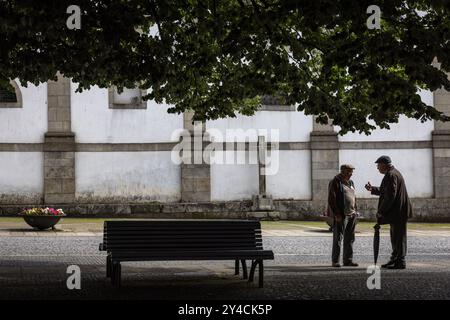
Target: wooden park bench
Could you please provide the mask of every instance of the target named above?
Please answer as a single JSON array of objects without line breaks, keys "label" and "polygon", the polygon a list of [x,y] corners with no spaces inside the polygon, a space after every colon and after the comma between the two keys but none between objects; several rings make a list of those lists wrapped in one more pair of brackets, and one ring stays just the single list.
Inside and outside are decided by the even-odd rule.
[{"label": "wooden park bench", "polygon": [[[106,269],[106,276],[111,278],[113,286],[119,287],[121,282],[121,262],[132,261],[218,260],[235,260],[235,274],[239,275],[239,266],[241,262],[243,273],[243,278],[252,283],[257,265],[259,272],[259,287],[263,287],[263,260],[275,258],[272,250],[263,250],[260,222],[255,220],[129,220],[127,221],[105,221],[103,241],[99,249],[107,252]],[[252,261],[249,275],[247,273],[246,260]]]}]

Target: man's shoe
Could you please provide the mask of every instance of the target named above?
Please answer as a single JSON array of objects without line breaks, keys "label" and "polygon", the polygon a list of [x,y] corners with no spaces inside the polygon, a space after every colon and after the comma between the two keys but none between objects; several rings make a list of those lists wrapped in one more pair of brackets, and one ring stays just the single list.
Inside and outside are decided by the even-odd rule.
[{"label": "man's shoe", "polygon": [[389,267],[394,265],[395,263],[395,261],[391,260],[385,264],[381,265],[381,268],[389,268]]},{"label": "man's shoe", "polygon": [[387,266],[386,269],[392,269],[390,270],[399,269],[406,269],[406,264],[391,264]]},{"label": "man's shoe", "polygon": [[340,268],[342,266],[338,263],[332,263],[332,267]]},{"label": "man's shoe", "polygon": [[404,269],[406,268],[406,264],[402,263],[394,263],[396,264],[389,265],[385,268],[390,269]]},{"label": "man's shoe", "polygon": [[357,267],[358,265],[358,263],[350,262],[346,262],[348,263],[344,263],[344,266]]}]

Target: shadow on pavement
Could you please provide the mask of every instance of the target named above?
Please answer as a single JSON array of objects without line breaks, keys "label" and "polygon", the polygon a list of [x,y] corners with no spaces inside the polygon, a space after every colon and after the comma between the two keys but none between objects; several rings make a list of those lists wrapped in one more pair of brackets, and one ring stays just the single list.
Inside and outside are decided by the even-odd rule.
[{"label": "shadow on pavement", "polygon": [[33,233],[38,232],[38,233],[51,235],[52,233],[59,232],[71,232],[74,230],[65,230],[57,228],[55,229],[51,229],[43,230],[26,228],[5,228],[7,229],[0,228],[0,231],[9,232],[16,232]]},{"label": "shadow on pavement", "polygon": [[267,270],[279,272],[289,272],[289,273],[293,272],[300,273],[329,272],[338,272],[359,271],[364,271],[367,269],[363,267],[345,267],[337,268],[329,266],[319,265],[321,266],[317,266],[311,265],[313,266],[266,266],[265,269]]},{"label": "shadow on pavement", "polygon": [[308,232],[320,233],[331,234],[332,232],[333,231],[322,229],[307,229]]}]

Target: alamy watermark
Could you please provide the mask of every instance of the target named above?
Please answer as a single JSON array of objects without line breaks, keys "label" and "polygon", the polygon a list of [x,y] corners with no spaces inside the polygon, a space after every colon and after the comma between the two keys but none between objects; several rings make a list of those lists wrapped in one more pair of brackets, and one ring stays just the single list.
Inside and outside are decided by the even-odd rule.
[{"label": "alamy watermark", "polygon": [[375,289],[380,290],[381,288],[381,271],[379,266],[375,265],[371,265],[367,267],[367,269],[366,273],[371,275],[367,279],[366,283],[367,287],[370,291]]},{"label": "alamy watermark", "polygon": [[66,25],[68,29],[73,30],[77,30],[81,29],[81,10],[79,6],[77,5],[71,5],[66,9],[66,13],[71,15],[67,18],[66,23]]},{"label": "alamy watermark", "polygon": [[66,273],[71,275],[67,278],[66,283],[66,285],[69,290],[75,290],[73,289],[80,290],[81,288],[81,270],[79,266],[75,265],[71,265],[67,267],[67,269]]},{"label": "alamy watermark", "polygon": [[381,29],[381,10],[379,6],[375,5],[371,5],[367,8],[366,12],[367,14],[371,14],[368,18],[366,22],[367,27],[369,30],[376,29]]}]

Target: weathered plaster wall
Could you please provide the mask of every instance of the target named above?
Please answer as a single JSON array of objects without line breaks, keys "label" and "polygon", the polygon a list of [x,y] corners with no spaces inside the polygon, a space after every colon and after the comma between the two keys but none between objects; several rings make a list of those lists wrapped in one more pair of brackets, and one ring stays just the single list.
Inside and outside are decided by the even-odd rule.
[{"label": "weathered plaster wall", "polygon": [[0,143],[42,143],[44,140],[44,134],[47,130],[47,84],[45,83],[38,86],[28,83],[27,87],[21,86],[19,81],[16,81],[21,91],[23,104],[21,108],[0,108]]},{"label": "weathered plaster wall", "polygon": [[147,109],[110,109],[108,105],[108,90],[94,87],[81,93],[75,93],[77,85],[72,82],[71,89],[71,102],[72,130],[76,135],[76,142],[85,143],[137,143],[160,142],[169,142],[174,131],[183,127],[183,118],[182,114],[168,114],[167,110],[169,106],[164,104],[157,104],[153,101],[147,101]]},{"label": "weathered plaster wall", "polygon": [[41,198],[43,194],[43,154],[39,152],[0,152],[0,203],[14,204],[15,203],[41,203]]},{"label": "weathered plaster wall", "polygon": [[110,202],[137,201],[178,201],[180,197],[180,167],[172,163],[170,157],[170,152],[107,152],[103,153],[91,152],[77,152],[76,157],[76,201],[93,203],[97,202],[104,203]]}]

